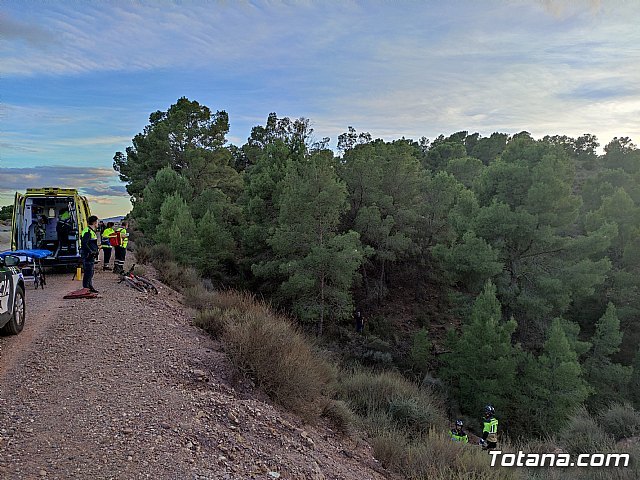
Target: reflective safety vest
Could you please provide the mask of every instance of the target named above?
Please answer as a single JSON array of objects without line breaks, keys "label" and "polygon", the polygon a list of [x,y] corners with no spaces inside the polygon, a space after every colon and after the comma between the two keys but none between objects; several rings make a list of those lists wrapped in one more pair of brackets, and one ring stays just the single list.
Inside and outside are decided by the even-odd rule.
[{"label": "reflective safety vest", "polygon": [[86,227],[82,230],[81,234],[81,238],[88,232],[90,232],[91,238],[91,240],[97,240],[97,236],[96,231],[88,227]]},{"label": "reflective safety vest", "polygon": [[106,246],[107,248],[111,248],[110,238],[115,232],[113,228],[109,227],[107,228],[106,228],[102,234],[102,245]]},{"label": "reflective safety vest", "polygon": [[450,430],[450,435],[452,440],[457,442],[468,443],[468,435],[463,430],[460,435],[455,429]]},{"label": "reflective safety vest", "polygon": [[[92,255],[97,254],[98,250],[98,237],[95,230],[85,226],[81,233],[81,253],[83,258],[88,258]],[[89,242],[95,243],[95,247],[93,249],[90,245],[86,244],[84,238],[87,233],[91,234]]]},{"label": "reflective safety vest", "polygon": [[59,215],[59,220],[62,222],[67,222],[70,218],[71,216],[69,212],[67,210]]},{"label": "reflective safety vest", "polygon": [[489,419],[484,419],[483,424],[483,433],[488,431],[488,435],[486,438],[487,442],[497,443],[498,420],[494,417],[493,417]]},{"label": "reflective safety vest", "polygon": [[123,227],[120,228],[115,231],[120,234],[121,242],[121,246],[126,249],[128,244],[128,235],[127,230]]}]

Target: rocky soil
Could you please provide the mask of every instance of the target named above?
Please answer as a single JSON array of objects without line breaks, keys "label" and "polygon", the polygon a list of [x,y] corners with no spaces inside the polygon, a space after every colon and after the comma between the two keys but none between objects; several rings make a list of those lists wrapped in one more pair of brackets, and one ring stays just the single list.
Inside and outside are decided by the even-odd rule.
[{"label": "rocky soil", "polygon": [[63,294],[81,287],[71,274],[49,275],[46,290],[27,290],[27,324],[20,336],[0,338],[0,478],[7,479],[261,479],[374,479],[391,478],[373,458],[369,444],[355,437],[345,438],[323,423],[311,426],[270,403],[243,380],[236,379],[220,345],[191,324],[191,312],[181,304],[181,296],[164,286],[157,297],[139,293],[118,283],[111,272],[98,272],[94,283],[102,295],[94,300],[62,300]]}]

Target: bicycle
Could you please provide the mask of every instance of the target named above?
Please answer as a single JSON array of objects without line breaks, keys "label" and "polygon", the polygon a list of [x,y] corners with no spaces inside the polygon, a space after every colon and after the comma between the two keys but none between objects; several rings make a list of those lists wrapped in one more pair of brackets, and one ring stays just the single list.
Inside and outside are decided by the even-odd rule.
[{"label": "bicycle", "polygon": [[142,276],[134,274],[135,263],[128,272],[124,272],[120,273],[120,279],[118,283],[122,283],[123,282],[130,287],[142,293],[146,293],[150,292],[154,294],[158,294],[158,291],[154,284],[148,279]]}]

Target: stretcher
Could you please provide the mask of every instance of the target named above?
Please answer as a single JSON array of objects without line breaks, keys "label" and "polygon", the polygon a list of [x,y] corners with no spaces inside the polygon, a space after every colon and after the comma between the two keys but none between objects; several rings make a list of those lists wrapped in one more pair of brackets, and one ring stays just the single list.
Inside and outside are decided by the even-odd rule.
[{"label": "stretcher", "polygon": [[32,282],[35,288],[39,288],[44,289],[46,282],[46,277],[44,268],[42,264],[42,259],[52,256],[52,251],[41,249],[26,249],[24,250],[17,250],[0,252],[0,258],[10,255],[20,258],[20,264],[17,266],[20,270],[25,284]]}]

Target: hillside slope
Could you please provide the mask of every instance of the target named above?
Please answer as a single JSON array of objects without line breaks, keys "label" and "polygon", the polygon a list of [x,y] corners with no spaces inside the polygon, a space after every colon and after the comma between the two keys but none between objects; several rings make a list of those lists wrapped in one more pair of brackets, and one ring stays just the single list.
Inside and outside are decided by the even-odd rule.
[{"label": "hillside slope", "polygon": [[343,437],[324,425],[312,426],[272,405],[250,386],[235,378],[220,345],[191,324],[191,313],[180,302],[181,296],[164,286],[159,295],[150,297],[117,284],[114,274],[99,272],[94,282],[102,296],[94,300],[62,300],[63,294],[80,286],[69,275],[50,275],[48,288],[38,291],[27,290],[28,324],[18,337],[0,337],[0,477],[9,479],[44,478],[71,479],[143,478],[166,479],[246,479],[250,478],[371,479],[391,478],[373,459],[369,445],[357,439]]}]

